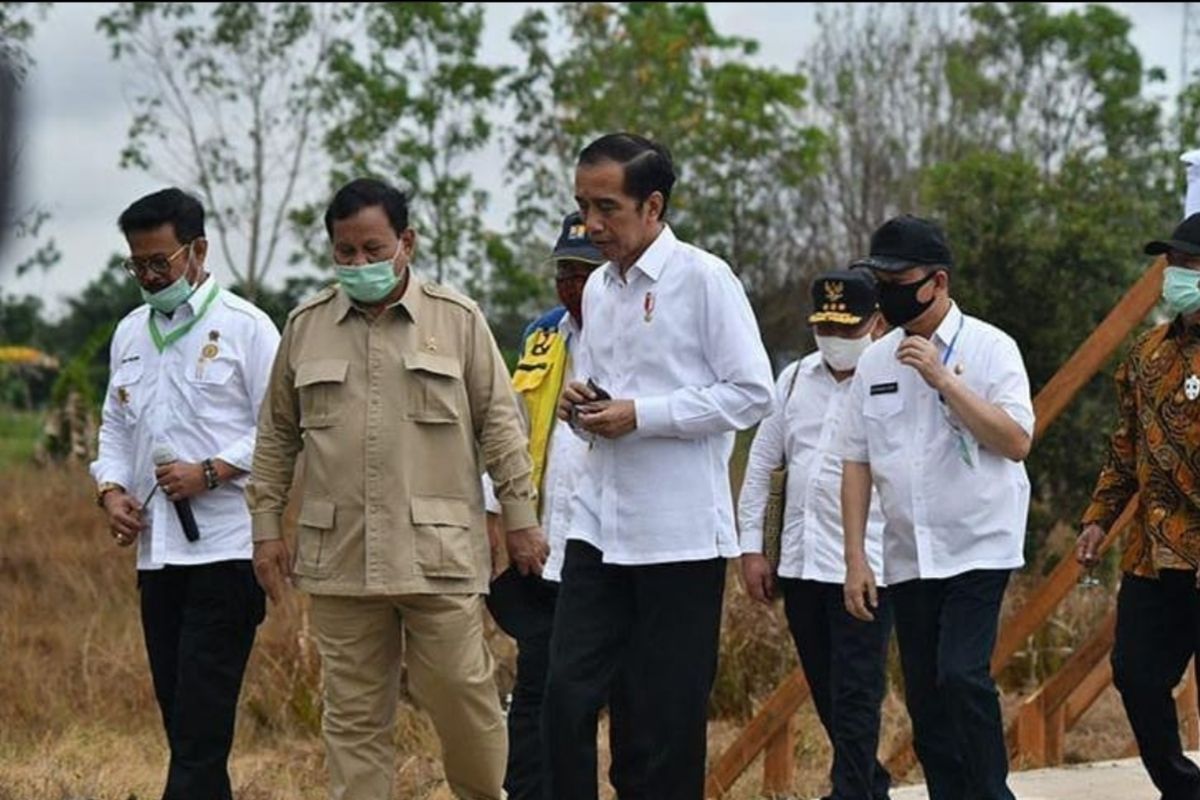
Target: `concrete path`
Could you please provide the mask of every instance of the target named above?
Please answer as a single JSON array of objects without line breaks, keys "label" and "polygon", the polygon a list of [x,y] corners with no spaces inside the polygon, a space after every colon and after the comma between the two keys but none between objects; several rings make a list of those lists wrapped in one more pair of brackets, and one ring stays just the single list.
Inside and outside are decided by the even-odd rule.
[{"label": "concrete path", "polygon": [[[1011,773],[1009,784],[1019,800],[1156,800],[1160,796],[1149,780],[1139,760],[1135,758],[1119,761],[1097,762],[1057,768]],[[922,785],[895,789],[891,793],[892,800],[927,800],[928,796]],[[1200,762],[1200,754],[1191,753],[1192,760]]]}]

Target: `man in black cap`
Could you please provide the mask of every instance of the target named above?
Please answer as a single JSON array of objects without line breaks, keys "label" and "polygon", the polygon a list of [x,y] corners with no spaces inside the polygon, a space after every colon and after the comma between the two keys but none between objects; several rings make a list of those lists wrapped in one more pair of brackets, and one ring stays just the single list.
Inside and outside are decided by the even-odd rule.
[{"label": "man in black cap", "polygon": [[[487,604],[495,620],[518,644],[516,682],[508,715],[509,749],[505,786],[511,800],[540,800],[546,796],[542,765],[541,711],[544,688],[549,666],[549,648],[571,509],[571,500],[588,444],[568,430],[554,415],[562,387],[576,376],[572,353],[582,331],[582,293],[589,276],[606,259],[591,242],[578,211],[567,215],[550,259],[555,263],[555,289],[561,304],[534,321],[524,332],[522,352],[512,383],[522,399],[530,428],[529,439],[541,522],[551,550],[541,575],[521,575],[515,567],[508,567],[492,580]],[[623,705],[610,699],[613,728],[613,765],[610,777],[623,796],[636,796],[628,782],[628,754],[636,737],[623,730]],[[485,475],[485,496],[493,542],[504,540],[494,532],[499,523],[501,508]],[[493,547],[493,552],[503,554],[503,547]]]},{"label": "man in black cap", "polygon": [[[777,381],[775,409],[759,426],[750,451],[738,508],[742,574],[748,594],[764,604],[774,599],[776,583],[782,591],[786,616],[820,719],[834,749],[829,800],[886,800],[891,778],[877,759],[881,704],[886,688],[885,663],[891,627],[890,607],[880,592],[880,608],[875,620],[863,621],[848,614],[843,599],[845,568],[840,497],[842,465],[836,437],[859,357],[886,328],[877,308],[876,282],[867,269],[822,273],[812,283],[813,312],[808,318],[819,349],[784,370]],[[764,538],[780,531],[764,532],[764,515],[774,469],[787,466],[785,499],[779,545],[765,548]],[[874,571],[881,570],[883,518],[878,502],[872,502],[866,537],[868,557]]]},{"label": "man in black cap", "polygon": [[1162,295],[1172,319],[1140,336],[1116,374],[1120,421],[1112,437],[1108,459],[1100,474],[1077,543],[1076,558],[1087,567],[1095,566],[1103,537],[1132,498],[1140,497],[1132,522],[1127,530],[1118,602],[1116,636],[1112,656],[1113,676],[1135,735],[1143,764],[1165,800],[1194,800],[1200,796],[1200,769],[1182,753],[1172,689],[1179,683],[1190,659],[1200,653],[1200,492],[1200,216],[1193,214],[1176,228],[1170,239],[1147,243],[1145,254],[1167,256]]},{"label": "man in black cap", "polygon": [[853,380],[840,435],[843,464],[842,494],[846,566],[845,601],[850,614],[867,621],[880,612],[875,574],[863,544],[873,485],[877,489],[887,526],[883,541],[883,571],[895,620],[916,753],[925,772],[930,800],[1013,800],[1007,784],[1007,754],[997,692],[989,670],[1003,594],[1011,571],[1023,565],[1023,545],[1029,502],[1029,482],[1022,462],[1031,447],[1034,419],[1028,379],[1017,344],[1001,330],[960,312],[949,292],[952,257],[941,230],[933,223],[909,215],[889,220],[872,235],[870,258],[863,262],[880,279],[880,308],[895,329],[864,352]]}]

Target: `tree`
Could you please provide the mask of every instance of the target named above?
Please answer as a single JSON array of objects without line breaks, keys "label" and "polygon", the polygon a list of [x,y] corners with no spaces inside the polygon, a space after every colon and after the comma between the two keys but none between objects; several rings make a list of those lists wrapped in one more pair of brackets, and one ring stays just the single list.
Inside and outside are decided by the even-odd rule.
[{"label": "tree", "polygon": [[184,187],[196,187],[206,206],[223,260],[252,299],[278,260],[288,218],[308,186],[324,118],[320,97],[332,43],[344,30],[355,7],[329,3],[222,3],[199,8],[191,3],[124,3],[97,23],[111,43],[113,59],[129,61],[140,78],[133,101],[134,115],[120,159],[121,167],[145,170]]},{"label": "tree", "polygon": [[[778,199],[789,187],[797,186],[813,171],[822,141],[821,133],[800,121],[807,83],[800,73],[753,66],[746,62],[757,50],[756,41],[718,33],[702,4],[560,4],[557,14],[563,44],[553,45],[551,17],[539,9],[526,14],[512,33],[524,53],[525,65],[509,84],[516,107],[516,124],[509,132],[509,171],[516,189],[517,210],[513,223],[517,238],[545,241],[571,206],[572,169],[578,152],[592,137],[624,129],[658,139],[672,151],[681,179],[667,214],[680,234],[725,257],[741,277],[760,311],[794,282],[797,243],[791,224],[795,211]],[[764,331],[769,344],[780,344],[773,331]]]},{"label": "tree", "polygon": [[[454,281],[476,290],[484,280],[478,265],[485,238],[480,217],[488,197],[477,185],[465,159],[479,152],[490,140],[496,95],[505,69],[478,63],[484,11],[477,3],[385,3],[365,5],[361,10],[367,42],[338,41],[330,62],[331,76],[324,103],[333,124],[324,144],[336,167],[332,182],[338,185],[353,176],[373,174],[404,183],[414,198],[413,219],[419,234],[418,258],[429,257],[436,282]],[[318,215],[311,212],[299,222],[314,225]]]}]

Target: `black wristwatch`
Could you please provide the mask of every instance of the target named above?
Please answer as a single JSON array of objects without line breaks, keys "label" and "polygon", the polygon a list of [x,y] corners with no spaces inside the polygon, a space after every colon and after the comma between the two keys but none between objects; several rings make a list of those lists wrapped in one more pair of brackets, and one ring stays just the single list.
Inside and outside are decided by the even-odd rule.
[{"label": "black wristwatch", "polygon": [[214,490],[219,487],[220,482],[218,478],[217,472],[212,459],[205,459],[202,463],[203,471],[208,490]]}]

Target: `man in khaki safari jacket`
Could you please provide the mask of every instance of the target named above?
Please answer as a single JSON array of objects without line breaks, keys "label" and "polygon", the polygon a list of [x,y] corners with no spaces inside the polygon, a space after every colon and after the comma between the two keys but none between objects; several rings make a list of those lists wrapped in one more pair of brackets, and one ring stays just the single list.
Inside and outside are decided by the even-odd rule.
[{"label": "man in khaki safari jacket", "polygon": [[[431,716],[442,743],[445,772],[450,789],[462,800],[501,798],[507,747],[505,725],[493,679],[493,663],[482,636],[481,607],[491,571],[477,459],[482,458],[502,505],[510,557],[522,572],[539,573],[549,552],[538,522],[526,437],[505,366],[478,306],[456,292],[420,281],[408,268],[415,240],[404,195],[381,181],[358,179],[339,190],[325,215],[339,281],[293,311],[285,327],[260,418],[248,500],[252,514],[255,572],[273,601],[278,601],[289,577],[312,597],[312,621],[324,666],[324,729],[333,799],[362,800],[390,797],[394,770],[393,730],[398,690],[403,626],[410,692]],[[302,494],[294,564],[281,535],[281,520],[299,451],[304,450]]]}]

